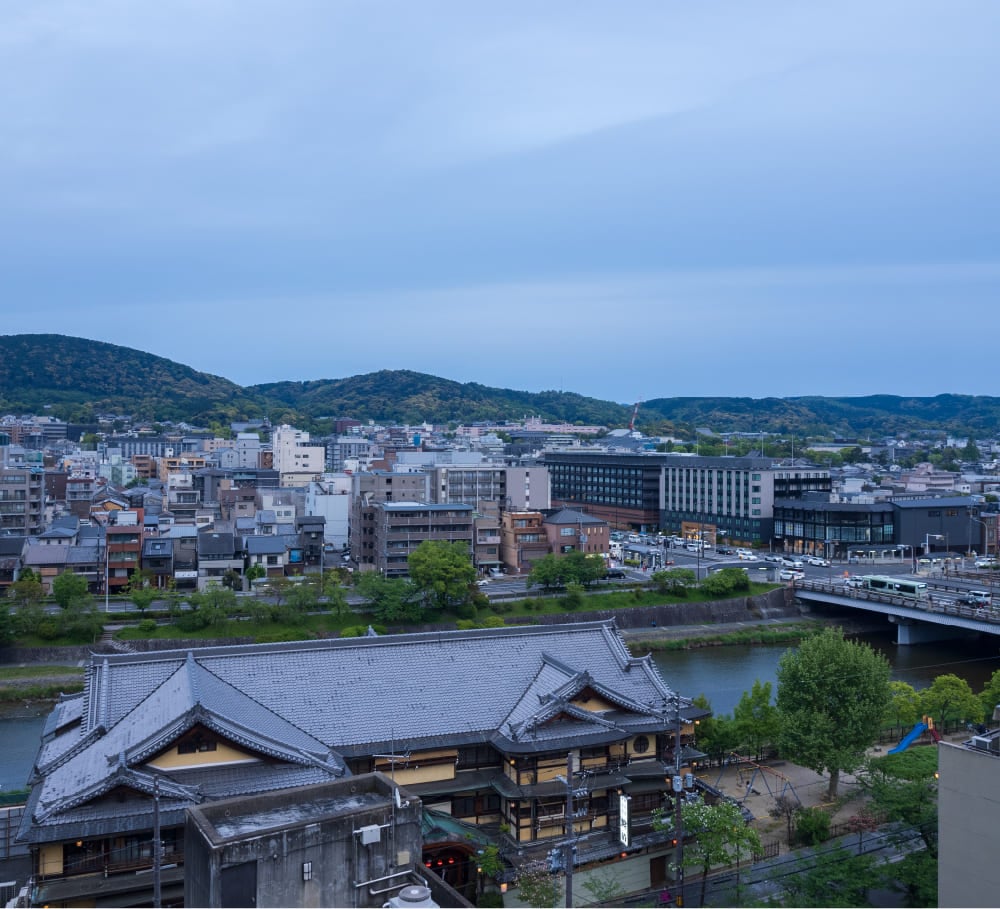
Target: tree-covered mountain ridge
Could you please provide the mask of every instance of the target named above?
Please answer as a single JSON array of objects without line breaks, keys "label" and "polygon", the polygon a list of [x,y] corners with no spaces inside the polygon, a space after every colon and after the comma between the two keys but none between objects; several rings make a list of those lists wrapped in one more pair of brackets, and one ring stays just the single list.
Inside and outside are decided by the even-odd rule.
[{"label": "tree-covered mountain ridge", "polygon": [[[456,423],[517,421],[531,414],[552,422],[620,428],[628,425],[633,406],[560,391],[529,392],[454,381],[408,370],[384,370],[345,378],[279,382],[243,387],[231,381],[137,349],[57,334],[0,335],[0,412],[47,414],[74,422],[90,422],[100,413],[127,414],[144,421],[183,421],[200,426],[267,417],[274,423],[286,422],[322,433],[338,417],[388,423]],[[944,394],[931,398],[874,395],[855,397],[792,396],[786,397],[664,397],[641,402],[636,426],[648,434],[687,434],[702,426],[717,433],[764,432],[803,436],[881,437],[934,430],[983,438],[995,436],[1000,422],[1000,399],[987,396]]]}]

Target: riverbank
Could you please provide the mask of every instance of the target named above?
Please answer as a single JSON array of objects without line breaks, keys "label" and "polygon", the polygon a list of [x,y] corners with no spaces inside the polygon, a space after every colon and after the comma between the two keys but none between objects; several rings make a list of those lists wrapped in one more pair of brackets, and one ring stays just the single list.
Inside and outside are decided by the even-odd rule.
[{"label": "riverbank", "polygon": [[847,637],[885,629],[884,621],[868,621],[814,613],[807,610],[803,610],[793,615],[786,615],[740,621],[620,629],[630,648],[640,648],[652,651],[743,644],[765,644],[794,643],[809,634],[824,627],[842,627]]}]

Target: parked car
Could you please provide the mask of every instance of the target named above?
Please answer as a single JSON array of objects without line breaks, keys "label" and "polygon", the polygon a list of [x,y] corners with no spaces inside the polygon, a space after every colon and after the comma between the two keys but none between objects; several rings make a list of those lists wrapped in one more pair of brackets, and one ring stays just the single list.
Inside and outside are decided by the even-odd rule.
[{"label": "parked car", "polygon": [[819,567],[830,567],[830,562],[823,558],[815,556],[810,556],[805,559],[808,565]]},{"label": "parked car", "polygon": [[804,572],[801,570],[789,568],[784,568],[778,573],[779,580],[786,581],[804,579]]}]

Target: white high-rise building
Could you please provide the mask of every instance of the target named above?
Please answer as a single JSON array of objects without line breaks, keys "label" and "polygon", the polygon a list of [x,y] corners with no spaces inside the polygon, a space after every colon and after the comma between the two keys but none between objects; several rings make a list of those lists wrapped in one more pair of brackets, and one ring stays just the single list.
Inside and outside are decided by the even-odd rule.
[{"label": "white high-rise building", "polygon": [[273,468],[279,472],[281,487],[303,487],[323,475],[325,462],[325,446],[310,444],[310,434],[287,425],[282,425],[273,431],[272,438]]}]

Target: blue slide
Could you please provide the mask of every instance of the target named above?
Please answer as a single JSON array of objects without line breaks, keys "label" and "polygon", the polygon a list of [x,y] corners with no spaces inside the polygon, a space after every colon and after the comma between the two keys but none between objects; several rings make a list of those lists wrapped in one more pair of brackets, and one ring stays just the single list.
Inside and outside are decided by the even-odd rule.
[{"label": "blue slide", "polygon": [[928,727],[924,722],[920,721],[914,727],[901,741],[898,745],[888,751],[887,754],[892,754],[904,751],[926,731]]}]

